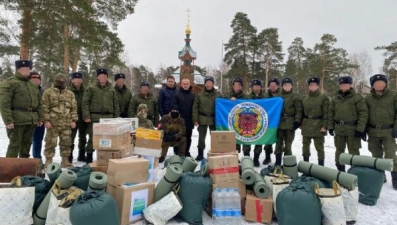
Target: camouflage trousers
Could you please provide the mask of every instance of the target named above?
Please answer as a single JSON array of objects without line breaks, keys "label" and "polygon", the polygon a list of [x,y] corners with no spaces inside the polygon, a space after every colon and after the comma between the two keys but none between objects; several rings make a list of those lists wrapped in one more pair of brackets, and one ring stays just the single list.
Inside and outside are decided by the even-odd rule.
[{"label": "camouflage trousers", "polygon": [[172,142],[167,142],[163,141],[162,144],[162,151],[161,156],[164,157],[167,155],[168,149],[170,147],[178,147],[178,155],[182,157],[183,156],[185,156],[186,146],[186,137],[181,137],[180,139]]},{"label": "camouflage trousers", "polygon": [[86,138],[87,132],[87,123],[86,123],[82,120],[79,119],[77,123],[76,121],[76,128],[74,129],[72,129],[71,138],[71,151],[73,152],[75,146],[74,141],[77,135],[77,131],[78,133],[78,149],[84,151],[87,141],[87,136]]},{"label": "camouflage trousers", "polygon": [[346,144],[348,149],[349,154],[354,155],[360,155],[359,149],[361,148],[361,138],[357,138],[353,136],[355,135],[346,136],[336,135],[334,137],[334,144],[336,149],[335,156],[335,162],[338,166],[339,164],[339,158],[341,154],[345,152]]},{"label": "camouflage trousers", "polygon": [[71,130],[70,126],[58,126],[52,125],[54,126],[50,129],[46,130],[44,154],[46,158],[53,158],[55,154],[55,149],[57,145],[58,138],[58,136],[60,141],[59,143],[60,149],[60,153],[61,157],[69,157],[71,152]]},{"label": "camouflage trousers", "polygon": [[311,141],[313,138],[315,148],[317,151],[318,156],[318,160],[323,160],[325,159],[325,155],[324,148],[325,138],[323,137],[317,137],[303,136],[302,139],[303,140],[302,142],[303,146],[302,147],[303,157],[310,157],[310,149]]},{"label": "camouflage trousers", "polygon": [[369,150],[372,154],[373,157],[378,158],[393,159],[394,164],[393,171],[393,172],[397,172],[397,162],[396,149],[397,147],[395,139],[392,136],[388,137],[377,137],[369,136],[368,145]]},{"label": "camouflage trousers", "polygon": [[30,153],[30,149],[32,142],[32,138],[36,125],[16,125],[15,124],[14,129],[7,129],[7,135],[9,139],[9,144],[7,150],[6,157],[15,158],[19,157],[22,158],[29,158],[30,156],[29,151]]},{"label": "camouflage trousers", "polygon": [[279,154],[283,153],[286,155],[292,155],[292,143],[294,139],[295,135],[295,131],[291,129],[278,129],[277,138],[278,139],[276,145],[275,150],[275,154]]}]

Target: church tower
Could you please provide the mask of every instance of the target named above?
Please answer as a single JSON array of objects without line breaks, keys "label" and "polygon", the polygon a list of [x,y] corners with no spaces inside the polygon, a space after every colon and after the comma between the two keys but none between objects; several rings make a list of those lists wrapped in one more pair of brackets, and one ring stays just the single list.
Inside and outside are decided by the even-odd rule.
[{"label": "church tower", "polygon": [[187,78],[193,83],[194,83],[194,61],[197,57],[197,53],[193,50],[190,44],[191,41],[190,36],[191,32],[190,25],[190,10],[188,10],[188,22],[185,31],[186,36],[185,41],[185,45],[182,50],[178,52],[178,57],[181,61],[180,68],[180,73],[181,75],[180,80]]}]

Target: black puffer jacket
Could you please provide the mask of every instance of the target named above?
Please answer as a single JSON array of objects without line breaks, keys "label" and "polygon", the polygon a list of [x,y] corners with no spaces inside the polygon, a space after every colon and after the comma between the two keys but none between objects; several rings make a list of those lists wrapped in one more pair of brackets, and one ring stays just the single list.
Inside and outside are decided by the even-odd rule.
[{"label": "black puffer jacket", "polygon": [[167,86],[167,87],[162,88],[159,93],[158,102],[158,106],[160,115],[162,116],[167,114],[171,111],[173,106],[172,103],[174,96],[177,92],[177,91],[176,87],[171,88]]},{"label": "black puffer jacket", "polygon": [[175,95],[173,99],[173,104],[171,105],[176,105],[178,106],[181,117],[185,120],[186,130],[194,128],[192,116],[193,106],[195,96],[192,92],[192,87],[190,87],[187,91],[180,87],[178,91]]}]

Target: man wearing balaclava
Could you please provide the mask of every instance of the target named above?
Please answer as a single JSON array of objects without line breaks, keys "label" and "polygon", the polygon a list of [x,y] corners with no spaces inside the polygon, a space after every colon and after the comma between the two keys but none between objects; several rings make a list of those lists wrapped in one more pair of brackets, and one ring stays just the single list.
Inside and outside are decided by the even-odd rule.
[{"label": "man wearing balaclava", "polygon": [[163,130],[164,135],[163,136],[162,149],[162,153],[159,162],[162,163],[165,159],[169,147],[175,147],[179,148],[175,151],[180,157],[185,156],[186,145],[185,128],[185,123],[184,119],[180,115],[178,105],[174,105],[172,110],[167,114],[161,117],[160,123],[158,127],[159,130]]},{"label": "man wearing balaclava", "polygon": [[54,84],[44,92],[42,98],[44,113],[44,123],[46,130],[44,155],[46,159],[45,164],[46,168],[52,162],[54,157],[58,139],[59,137],[60,154],[62,159],[61,164],[61,168],[67,168],[72,166],[68,159],[71,152],[71,131],[76,127],[76,123],[78,119],[77,108],[77,103],[73,92],[66,88],[66,76],[62,74],[58,74],[55,78]]}]

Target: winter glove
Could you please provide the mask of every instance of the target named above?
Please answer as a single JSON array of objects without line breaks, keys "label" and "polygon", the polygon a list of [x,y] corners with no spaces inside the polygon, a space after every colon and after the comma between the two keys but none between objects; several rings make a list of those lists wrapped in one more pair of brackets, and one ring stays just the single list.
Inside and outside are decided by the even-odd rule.
[{"label": "winter glove", "polygon": [[355,135],[354,133],[355,138],[362,138],[363,134],[362,132],[355,130]]},{"label": "winter glove", "polygon": [[397,130],[394,130],[393,133],[393,138],[397,138]]},{"label": "winter glove", "polygon": [[330,135],[333,136],[335,135],[334,130],[335,129],[330,129],[329,132]]},{"label": "winter glove", "polygon": [[301,124],[298,122],[294,122],[293,125],[293,129],[296,130],[299,128]]},{"label": "winter glove", "polygon": [[365,132],[363,132],[361,138],[363,141],[367,141],[367,133]]},{"label": "winter glove", "polygon": [[120,117],[123,118],[128,118],[128,116],[127,112],[124,111],[120,113]]},{"label": "winter glove", "polygon": [[176,139],[176,135],[174,134],[165,134],[164,137],[164,141],[167,142],[172,142]]}]

